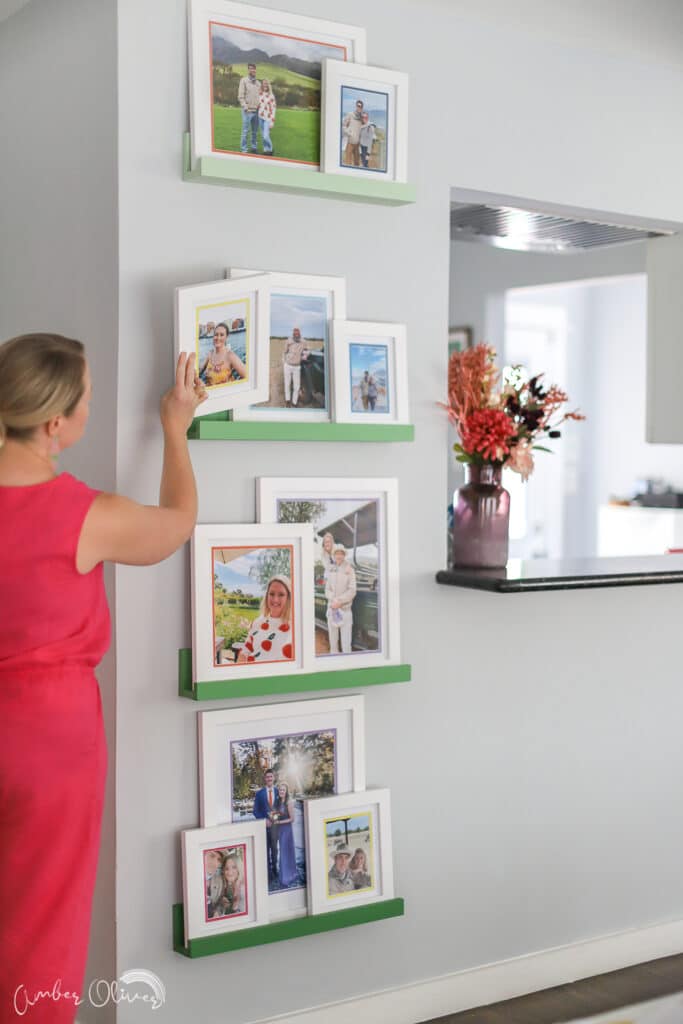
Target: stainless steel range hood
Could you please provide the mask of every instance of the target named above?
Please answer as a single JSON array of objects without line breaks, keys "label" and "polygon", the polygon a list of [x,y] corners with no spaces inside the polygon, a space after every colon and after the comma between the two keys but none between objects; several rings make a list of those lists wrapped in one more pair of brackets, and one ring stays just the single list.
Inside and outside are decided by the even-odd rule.
[{"label": "stainless steel range hood", "polygon": [[451,240],[476,242],[513,250],[542,253],[569,253],[625,244],[646,239],[661,237],[665,232],[631,228],[612,224],[573,219],[510,207],[460,203],[451,203]]}]

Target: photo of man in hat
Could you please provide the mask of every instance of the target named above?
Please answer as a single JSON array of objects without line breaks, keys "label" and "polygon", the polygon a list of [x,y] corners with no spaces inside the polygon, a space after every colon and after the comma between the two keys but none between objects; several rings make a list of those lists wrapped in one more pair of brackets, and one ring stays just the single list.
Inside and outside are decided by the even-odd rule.
[{"label": "photo of man in hat", "polygon": [[350,654],[352,650],[352,637],[353,619],[352,606],[357,590],[356,572],[346,558],[346,550],[343,544],[336,544],[333,550],[334,564],[327,573],[325,584],[325,594],[327,601],[327,623],[330,653]]},{"label": "photo of man in hat", "polygon": [[328,873],[328,895],[336,895],[353,891],[355,887],[353,878],[349,869],[349,865],[353,854],[351,850],[347,845],[337,847],[332,856],[332,865]]}]

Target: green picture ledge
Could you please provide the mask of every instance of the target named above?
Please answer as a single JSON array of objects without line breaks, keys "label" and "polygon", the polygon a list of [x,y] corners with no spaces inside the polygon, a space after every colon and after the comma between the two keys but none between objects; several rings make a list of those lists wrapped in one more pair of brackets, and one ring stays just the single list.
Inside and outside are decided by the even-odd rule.
[{"label": "green picture ledge", "polygon": [[197,418],[188,430],[188,438],[195,440],[272,441],[389,442],[408,442],[414,440],[414,425],[329,423],[311,422],[232,421],[225,418],[219,419],[212,416]]},{"label": "green picture ledge", "polygon": [[173,905],[173,947],[175,952],[190,958],[197,958],[334,930],[365,923],[403,916],[405,912],[404,900],[399,897],[362,906],[315,915],[306,916],[265,925],[256,926],[218,935],[189,940],[187,948],[184,944],[184,927],[183,904]]},{"label": "green picture ledge", "polygon": [[361,176],[329,174],[287,165],[277,161],[228,159],[210,155],[199,157],[196,169],[191,169],[191,137],[189,133],[183,133],[183,177],[185,181],[219,185],[301,193],[338,199],[389,205],[404,205],[416,202],[416,188],[412,184],[368,178]]},{"label": "green picture ledge", "polygon": [[197,701],[218,700],[249,696],[262,696],[274,694],[285,694],[321,690],[364,687],[372,685],[406,682],[411,680],[411,666],[407,664],[306,673],[244,679],[197,682],[193,688],[192,679],[192,652],[190,648],[179,649],[179,696]]}]

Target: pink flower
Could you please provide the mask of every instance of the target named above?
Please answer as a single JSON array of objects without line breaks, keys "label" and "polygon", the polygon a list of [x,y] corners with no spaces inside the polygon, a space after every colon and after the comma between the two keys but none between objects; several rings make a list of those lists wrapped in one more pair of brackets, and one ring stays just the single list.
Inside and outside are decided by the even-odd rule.
[{"label": "pink flower", "polygon": [[534,470],[534,458],[530,446],[527,442],[521,441],[512,448],[510,455],[506,463],[506,467],[520,474],[523,481],[526,481]]}]

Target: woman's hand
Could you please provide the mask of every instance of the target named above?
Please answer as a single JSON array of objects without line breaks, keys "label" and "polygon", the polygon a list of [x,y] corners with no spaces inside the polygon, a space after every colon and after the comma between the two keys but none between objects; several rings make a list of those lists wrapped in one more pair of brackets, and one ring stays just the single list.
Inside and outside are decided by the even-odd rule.
[{"label": "woman's hand", "polygon": [[160,413],[163,430],[185,434],[193,421],[195,410],[207,397],[206,391],[195,372],[195,354],[181,353],[177,363],[175,385],[162,397]]}]

